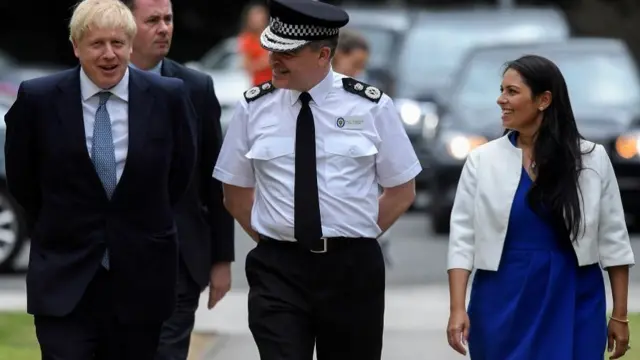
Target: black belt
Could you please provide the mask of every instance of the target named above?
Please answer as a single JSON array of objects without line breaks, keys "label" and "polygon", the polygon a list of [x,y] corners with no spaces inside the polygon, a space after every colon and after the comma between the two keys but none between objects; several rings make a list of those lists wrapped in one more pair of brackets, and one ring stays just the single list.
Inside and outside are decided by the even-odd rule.
[{"label": "black belt", "polygon": [[[360,243],[364,240],[377,240],[373,238],[357,237],[359,238],[345,237],[325,237],[318,239],[312,240],[308,242],[310,247],[308,250],[314,253],[325,253],[336,250],[336,249],[350,246],[356,243]],[[275,239],[261,234],[259,234],[259,241],[267,243],[292,244],[300,244],[299,242],[295,242]]]}]

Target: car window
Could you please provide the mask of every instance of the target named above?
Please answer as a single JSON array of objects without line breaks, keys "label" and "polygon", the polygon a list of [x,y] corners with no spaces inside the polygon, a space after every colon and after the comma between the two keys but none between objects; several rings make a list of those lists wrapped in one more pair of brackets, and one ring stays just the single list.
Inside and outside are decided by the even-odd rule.
[{"label": "car window", "polygon": [[0,76],[0,82],[6,82],[11,83],[15,85],[19,85],[22,81],[30,80],[36,78],[50,75],[59,70],[56,69],[35,68],[18,68],[5,73]]},{"label": "car window", "polygon": [[236,69],[241,67],[242,60],[241,55],[237,52],[227,52],[220,55],[217,59],[217,61],[207,68],[217,70],[232,69]]},{"label": "car window", "polygon": [[238,40],[235,38],[229,38],[213,48],[201,58],[201,62],[203,67],[208,69],[215,70],[237,69],[242,68],[242,57],[238,50]]},{"label": "car window", "polygon": [[[544,54],[559,67],[566,81],[572,105],[576,107],[589,105],[604,106],[616,106],[634,104],[640,102],[640,85],[633,61],[627,54],[599,52],[574,52],[569,51]],[[467,63],[456,86],[456,90],[453,95],[452,104],[467,107],[483,107],[494,106],[500,93],[499,87],[501,82],[503,65],[508,61],[517,58],[518,54],[502,54],[479,55]]]},{"label": "car window", "polygon": [[515,22],[511,24],[496,21],[495,23],[479,23],[465,25],[459,22],[447,22],[429,23],[425,22],[415,26],[408,35],[401,51],[398,72],[398,88],[403,92],[413,94],[419,94],[424,88],[445,85],[450,81],[453,73],[458,67],[463,58],[472,47],[502,43],[515,43],[550,38],[561,38],[565,36],[564,30],[559,30],[545,23],[531,24],[524,22]]},{"label": "car window", "polygon": [[15,60],[10,56],[6,53],[1,50],[0,51],[0,72],[6,71],[8,69],[15,64]]}]

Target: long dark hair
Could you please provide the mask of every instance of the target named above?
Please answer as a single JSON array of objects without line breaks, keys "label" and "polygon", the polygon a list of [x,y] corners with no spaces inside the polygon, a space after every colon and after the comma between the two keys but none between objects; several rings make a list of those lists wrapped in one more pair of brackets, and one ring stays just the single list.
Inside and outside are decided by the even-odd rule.
[{"label": "long dark hair", "polygon": [[[526,55],[515,60],[506,63],[504,72],[510,69],[516,70],[531,90],[533,99],[547,91],[552,94],[552,102],[544,111],[542,121],[537,131],[533,148],[533,159],[535,163],[536,178],[527,196],[528,202],[532,209],[541,216],[545,216],[564,239],[568,239],[572,242],[577,240],[583,224],[581,205],[582,195],[578,181],[580,173],[583,169],[581,142],[584,139],[578,130],[572,109],[565,80],[561,72],[553,62],[543,57],[535,55]],[[593,148],[586,152],[592,152]]]}]

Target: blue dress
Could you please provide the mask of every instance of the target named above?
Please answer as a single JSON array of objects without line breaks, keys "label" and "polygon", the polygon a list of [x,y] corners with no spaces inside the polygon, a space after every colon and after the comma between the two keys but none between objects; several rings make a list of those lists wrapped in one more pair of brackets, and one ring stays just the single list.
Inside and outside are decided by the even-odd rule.
[{"label": "blue dress", "polygon": [[[469,352],[472,360],[602,360],[605,352],[607,337],[606,300],[603,277],[598,264],[579,267],[571,245],[561,242],[548,224],[534,213],[527,204],[526,195],[533,182],[523,167],[519,185],[513,200],[504,247],[498,271],[478,270],[473,280],[468,311],[470,319]],[[510,137],[515,146],[515,134]]]}]

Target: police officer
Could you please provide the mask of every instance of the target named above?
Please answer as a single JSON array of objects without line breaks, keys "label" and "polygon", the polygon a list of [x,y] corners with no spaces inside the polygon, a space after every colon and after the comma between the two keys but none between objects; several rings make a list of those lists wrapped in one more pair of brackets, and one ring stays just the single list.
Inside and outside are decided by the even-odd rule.
[{"label": "police officer", "polygon": [[[348,23],[348,16],[343,10],[325,3],[309,0],[271,0],[270,5],[270,24],[261,35],[261,45],[270,51],[273,80],[247,90],[238,105],[228,129],[213,175],[223,183],[226,205],[229,211],[258,244],[246,257],[246,274],[249,285],[249,326],[263,360],[311,360],[316,345],[318,360],[337,359],[379,360],[381,356],[384,312],[385,270],[382,253],[376,238],[389,228],[410,206],[415,196],[414,178],[422,169],[391,99],[376,88],[332,71],[330,63],[336,47],[340,28]],[[378,184],[385,189],[380,197]]]}]

